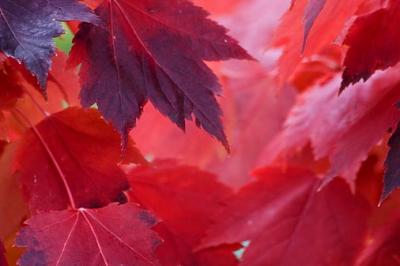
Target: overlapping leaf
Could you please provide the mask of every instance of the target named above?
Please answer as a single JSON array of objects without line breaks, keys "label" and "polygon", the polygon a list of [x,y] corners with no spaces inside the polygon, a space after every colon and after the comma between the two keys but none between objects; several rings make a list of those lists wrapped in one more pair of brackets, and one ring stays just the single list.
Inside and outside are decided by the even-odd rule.
[{"label": "overlapping leaf", "polygon": [[52,38],[59,36],[64,32],[59,21],[76,20],[90,22],[96,22],[97,18],[87,7],[75,0],[54,0],[50,1],[42,0],[2,0],[0,3],[0,50],[9,55],[24,63],[27,68],[36,76],[40,85],[44,90],[47,80],[47,76],[51,63],[50,59],[54,55],[55,50]]},{"label": "overlapping leaf", "polygon": [[[350,21],[352,17],[360,12],[360,7],[368,1],[362,0],[338,1],[334,0],[320,1],[296,0],[294,7],[284,15],[281,23],[276,30],[274,46],[283,47],[283,52],[279,62],[279,76],[283,82],[290,78],[298,65],[302,60],[302,49],[305,57],[310,57],[313,55],[318,55],[321,51],[327,47],[331,47],[340,36],[345,28],[346,24]],[[361,11],[362,13],[367,12],[377,7],[373,5],[367,9]],[[307,45],[302,48],[303,40],[307,40]]]},{"label": "overlapping leaf", "polygon": [[[67,208],[71,197],[73,197],[76,207],[98,207],[106,205],[110,202],[123,200],[122,191],[129,187],[126,177],[118,165],[121,160],[119,135],[108,125],[101,118],[97,111],[93,109],[87,111],[77,108],[71,108],[64,111],[51,115],[25,134],[20,145],[16,161],[16,166],[25,194],[29,200],[31,211],[35,212],[41,210],[61,210]],[[126,152],[126,159],[137,163],[143,162],[141,155],[130,143]]]},{"label": "overlapping leaf", "polygon": [[[255,166],[259,155],[263,149],[279,131],[290,108],[294,101],[295,93],[293,89],[287,86],[279,91],[278,84],[269,72],[274,64],[274,56],[265,53],[265,44],[271,41],[272,33],[287,5],[284,1],[268,1],[252,0],[241,3],[242,8],[238,7],[236,11],[228,16],[221,19],[225,26],[229,28],[232,33],[259,62],[237,61],[229,61],[216,65],[212,65],[212,69],[219,77],[224,88],[224,97],[219,101],[224,113],[224,120],[225,130],[231,145],[231,152],[229,157],[215,141],[210,141],[208,136],[202,131],[197,130],[194,125],[187,124],[186,133],[182,132],[161,115],[151,106],[147,105],[139,123],[131,135],[142,152],[158,158],[176,158],[183,163],[200,167],[216,174],[221,181],[230,186],[238,188],[250,179],[249,173]],[[264,14],[268,9],[268,17]]]},{"label": "overlapping leaf", "polygon": [[400,2],[396,0],[391,0],[388,7],[378,10],[371,14],[357,18],[345,39],[344,44],[349,46],[344,63],[345,69],[343,75],[343,79],[341,88],[342,90],[350,84],[353,84],[362,79],[365,81],[376,71],[388,68],[397,64],[400,59],[400,30],[398,27],[398,23],[400,16]]},{"label": "overlapping leaf", "polygon": [[267,168],[256,172],[257,180],[242,188],[237,195],[231,198],[226,208],[216,218],[216,224],[209,230],[208,235],[204,240],[202,246],[211,246],[223,243],[233,243],[250,240],[250,246],[246,249],[241,265],[307,265],[311,266],[332,265],[352,265],[365,238],[368,206],[361,198],[353,195],[342,180],[338,179],[322,190],[318,191],[320,180],[311,172],[299,169],[290,168],[285,171],[279,169]]},{"label": "overlapping leaf", "polygon": [[82,63],[81,76],[83,87],[81,95],[82,104],[87,107],[96,103],[105,118],[111,121],[125,139],[128,132],[134,125],[148,99],[162,113],[167,116],[181,128],[185,128],[185,119],[190,119],[194,116],[197,124],[219,140],[228,148],[227,142],[220,119],[221,111],[214,96],[221,90],[217,78],[202,60],[225,60],[231,58],[249,59],[250,57],[236,42],[226,34],[226,30],[207,18],[207,13],[202,9],[193,5],[188,1],[171,1],[151,0],[139,1],[113,0],[104,2],[97,7],[96,12],[105,25],[101,28],[90,24],[83,24],[75,37],[71,60],[72,64]]},{"label": "overlapping leaf", "polygon": [[237,246],[224,246],[195,252],[194,248],[198,245],[211,223],[211,217],[219,211],[224,201],[231,193],[230,189],[217,182],[215,176],[194,167],[182,166],[171,160],[153,162],[152,167],[139,167],[129,172],[129,179],[132,189],[130,193],[132,200],[137,200],[156,215],[162,222],[157,230],[165,241],[157,252],[162,265],[205,265],[201,261],[207,261],[207,256],[219,257],[221,261],[226,260],[224,265],[235,265],[236,261],[233,252]]},{"label": "overlapping leaf", "polygon": [[113,204],[100,209],[86,209],[55,211],[34,216],[27,221],[27,226],[21,230],[16,241],[18,246],[28,248],[18,263],[23,266],[40,265],[156,265],[157,261],[154,254],[156,248],[161,241],[151,229],[157,221],[149,213],[133,204],[129,203],[121,205]]},{"label": "overlapping leaf", "polygon": [[340,97],[337,94],[341,79],[337,78],[323,86],[318,86],[302,95],[288,117],[284,129],[276,139],[266,150],[263,158],[265,162],[271,162],[278,155],[289,156],[306,145],[310,140],[316,159],[328,157],[332,165],[326,176],[326,183],[336,176],[344,177],[352,186],[362,162],[366,159],[371,148],[379,142],[391,128],[395,127],[397,122],[400,118],[400,114],[395,105],[400,99],[399,84],[397,78],[399,74],[399,68],[383,73],[379,73],[365,85],[355,85],[351,91],[345,91]]}]

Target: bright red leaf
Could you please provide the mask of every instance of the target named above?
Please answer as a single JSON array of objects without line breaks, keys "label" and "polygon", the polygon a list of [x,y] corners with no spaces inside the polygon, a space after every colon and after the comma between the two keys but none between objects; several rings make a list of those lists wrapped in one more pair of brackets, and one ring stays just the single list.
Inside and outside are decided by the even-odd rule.
[{"label": "bright red leaf", "polygon": [[250,240],[250,246],[246,249],[243,259],[242,265],[306,265],[310,266],[333,265],[350,265],[354,261],[365,236],[368,204],[359,197],[352,195],[346,184],[342,180],[337,180],[318,192],[321,181],[311,172],[299,169],[290,168],[285,171],[272,168],[267,168],[256,172],[257,180],[242,188],[237,195],[230,199],[226,208],[216,218],[216,224],[208,231],[208,235],[204,240],[202,246],[212,246],[227,243],[233,243]]},{"label": "bright red leaf", "polygon": [[110,120],[125,138],[129,130],[134,126],[148,98],[156,108],[180,127],[185,129],[185,120],[195,117],[196,123],[219,140],[228,148],[228,143],[224,133],[220,118],[222,114],[214,95],[221,93],[217,78],[202,60],[224,60],[232,58],[250,59],[249,55],[238,45],[236,41],[228,36],[225,29],[207,18],[207,12],[187,1],[178,1],[148,0],[140,1],[113,0],[104,2],[95,10],[103,22],[104,28],[84,23],[75,37],[71,60],[73,64],[82,63],[81,76],[83,87],[81,94],[82,105],[88,107],[95,103],[106,119]]},{"label": "bright red leaf", "polygon": [[28,248],[18,263],[22,265],[116,265],[156,265],[157,263],[154,253],[160,241],[157,235],[150,229],[157,223],[151,214],[133,204],[129,203],[121,205],[113,204],[100,209],[86,209],[55,211],[34,216],[27,221],[27,226],[22,229],[17,238],[16,242],[18,246]]},{"label": "bright red leaf", "polygon": [[330,82],[322,86],[318,86],[299,97],[297,103],[293,108],[287,119],[283,130],[273,143],[266,150],[263,158],[264,162],[270,162],[279,155],[283,157],[290,155],[302,148],[310,141],[317,160],[328,156],[331,163],[330,169],[326,176],[326,183],[336,176],[342,176],[353,186],[358,171],[362,162],[366,159],[371,148],[379,142],[389,130],[395,126],[400,117],[400,113],[394,105],[400,100],[400,86],[396,78],[399,74],[399,69],[394,69],[385,73],[378,74],[365,85],[356,85],[351,89],[338,96],[338,89],[340,85],[340,78],[335,78]]},{"label": "bright red leaf", "polygon": [[[75,207],[98,207],[103,206],[113,201],[121,201],[124,197],[122,192],[129,187],[126,177],[118,165],[121,159],[119,135],[108,125],[101,118],[97,111],[93,109],[87,111],[77,108],[71,108],[64,111],[51,115],[25,134],[20,145],[16,161],[16,167],[25,194],[29,200],[30,209],[34,212],[41,210],[61,210],[67,208],[69,204],[75,203]],[[126,159],[138,163],[143,162],[141,155],[131,144],[126,152]]]},{"label": "bright red leaf", "polygon": [[[147,208],[157,215],[160,219],[166,223],[171,230],[184,239],[192,246],[198,244],[199,239],[202,237],[205,228],[210,224],[212,214],[216,212],[227,197],[231,195],[231,190],[217,181],[214,175],[200,170],[195,167],[182,166],[171,160],[167,160],[153,163],[152,166],[145,166],[136,168],[127,175],[132,188],[131,194],[137,199]],[[204,204],[197,204],[200,200]]]},{"label": "bright red leaf", "polygon": [[[278,28],[276,29],[274,46],[283,47],[283,53],[279,61],[279,72],[278,74],[282,81],[286,81],[293,73],[298,65],[304,57],[310,57],[318,54],[327,47],[334,45],[335,40],[339,38],[348,21],[356,14],[362,4],[365,4],[366,0],[351,0],[345,1],[327,0],[323,8],[318,15],[314,18],[322,3],[316,5],[308,0],[296,0],[294,6],[283,16],[282,21]],[[302,54],[302,44],[306,36],[307,43]],[[308,32],[309,24],[313,24]],[[305,19],[306,24],[302,23]]]},{"label": "bright red leaf", "polygon": [[[135,168],[129,174],[129,179],[132,189],[130,195],[150,210],[163,222],[163,226],[157,230],[166,241],[159,249],[160,262],[164,265],[193,265],[193,261],[197,260],[196,254],[192,251],[194,247],[198,245],[205,232],[210,225],[212,216],[218,212],[227,197],[231,195],[230,189],[217,182],[215,176],[211,174],[200,170],[194,167],[182,166],[173,161],[167,160],[154,162],[151,166]],[[233,256],[231,253],[228,258]],[[203,255],[201,258],[205,259]]]},{"label": "bright red leaf", "polygon": [[345,39],[344,44],[350,46],[344,62],[345,68],[341,88],[342,90],[349,85],[357,82],[362,79],[365,81],[377,70],[385,69],[396,64],[400,59],[400,30],[398,26],[398,22],[400,18],[400,2],[396,0],[391,0],[387,8],[380,9],[371,14],[357,18]]}]

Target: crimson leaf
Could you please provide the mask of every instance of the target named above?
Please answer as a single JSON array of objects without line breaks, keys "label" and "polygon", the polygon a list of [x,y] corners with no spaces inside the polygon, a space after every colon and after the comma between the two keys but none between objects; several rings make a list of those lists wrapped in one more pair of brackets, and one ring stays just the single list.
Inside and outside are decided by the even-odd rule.
[{"label": "crimson leaf", "polygon": [[362,79],[367,80],[377,70],[382,70],[395,65],[400,59],[400,30],[398,26],[398,22],[400,17],[400,2],[396,0],[391,0],[388,8],[380,9],[368,15],[357,18],[349,31],[344,42],[349,48],[344,63],[345,69],[343,73],[341,90],[345,89],[348,85],[353,84]]},{"label": "crimson leaf", "polygon": [[154,256],[154,252],[160,242],[159,238],[150,228],[154,226],[157,221],[146,211],[139,208],[134,204],[129,203],[122,205],[113,204],[100,209],[87,209],[54,211],[34,216],[27,222],[28,226],[23,228],[16,239],[17,246],[27,247],[27,252],[20,258],[19,265],[155,265],[157,262]]},{"label": "crimson leaf", "polygon": [[[107,125],[96,110],[92,109],[86,111],[75,107],[51,115],[27,132],[22,138],[15,161],[15,166],[19,173],[19,177],[25,195],[29,201],[30,210],[34,213],[39,211],[60,210],[67,208],[70,197],[73,197],[76,207],[100,207],[114,201],[123,201],[124,197],[122,192],[129,187],[126,177],[118,165],[120,161],[120,138],[110,125]],[[126,157],[131,162],[144,164],[144,160],[137,149],[131,143],[127,146]],[[35,158],[34,160],[26,158]]]},{"label": "crimson leaf", "polygon": [[287,266],[296,265],[318,266],[325,265],[353,265],[360,246],[363,242],[366,231],[366,218],[368,214],[368,205],[359,195],[352,195],[345,182],[338,178],[319,192],[320,180],[312,172],[297,168],[289,168],[284,170],[277,168],[266,168],[256,171],[257,180],[243,187],[237,194],[227,201],[227,206],[215,218],[216,223],[208,230],[208,235],[203,241],[202,247],[216,246],[227,243],[235,243],[247,240],[251,241],[244,254],[241,265],[283,265]]}]

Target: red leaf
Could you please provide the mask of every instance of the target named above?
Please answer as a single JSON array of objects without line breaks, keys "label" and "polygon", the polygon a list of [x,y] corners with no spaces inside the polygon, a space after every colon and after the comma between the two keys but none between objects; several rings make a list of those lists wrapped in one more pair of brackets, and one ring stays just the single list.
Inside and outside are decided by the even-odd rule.
[{"label": "red leaf", "polygon": [[[325,48],[334,45],[334,41],[339,37],[345,27],[346,23],[356,14],[360,6],[366,2],[365,0],[351,0],[345,1],[327,0],[323,8],[316,18],[312,19],[314,15],[313,11],[319,10],[308,0],[297,0],[292,9],[287,12],[283,17],[280,25],[276,30],[274,46],[283,47],[284,51],[279,61],[279,75],[282,81],[288,80],[295,70],[298,65],[302,60],[302,48],[303,40],[307,37],[307,45],[304,49],[303,54],[304,57],[310,57],[321,52]],[[312,28],[308,31],[307,21],[313,21]],[[306,20],[306,25],[302,22]]]},{"label": "red leaf", "polygon": [[344,42],[349,48],[344,63],[345,68],[341,88],[342,90],[349,85],[357,82],[362,79],[365,81],[377,70],[385,69],[396,64],[400,59],[400,30],[398,26],[398,22],[400,18],[400,2],[396,0],[391,0],[388,8],[381,9],[371,14],[357,18],[349,31]]},{"label": "red leaf", "polygon": [[[173,161],[157,161],[150,167],[140,167],[133,170],[129,173],[129,179],[132,189],[129,194],[154,213],[159,219],[163,221],[162,227],[157,230],[167,242],[159,248],[158,252],[162,265],[175,265],[179,264],[190,265],[194,265],[189,261],[197,261],[196,255],[192,254],[192,250],[199,242],[204,235],[206,230],[211,224],[211,217],[220,209],[225,199],[232,193],[228,188],[217,182],[215,176],[209,173],[201,171],[194,167],[182,166]],[[206,259],[202,255],[201,259]]]},{"label": "red leaf", "polygon": [[229,157],[216,142],[210,141],[204,132],[196,130],[193,126],[189,125],[185,134],[172,125],[152,108],[146,106],[145,111],[138,125],[131,134],[137,145],[142,152],[158,158],[177,158],[185,164],[194,165],[218,174],[219,179],[230,186],[238,188],[249,180],[249,173],[255,166],[263,150],[280,131],[285,118],[294,102],[295,94],[292,89],[286,88],[276,91],[277,85],[275,81],[262,72],[256,71],[256,68],[246,65],[249,67],[241,66],[236,70],[242,73],[247,69],[253,70],[251,75],[243,77],[227,78],[224,84],[226,96],[222,99],[221,104],[224,108],[226,131],[232,147]]},{"label": "red leaf", "polygon": [[[76,206],[71,207],[98,207],[103,206],[113,201],[123,200],[122,191],[129,187],[125,175],[117,164],[121,161],[119,135],[108,125],[101,118],[97,111],[93,109],[86,111],[76,108],[71,108],[64,111],[51,115],[25,134],[18,152],[16,163],[16,168],[20,174],[20,178],[25,194],[28,198],[30,207],[33,212],[41,210],[59,210],[67,208],[69,201],[74,201]],[[127,157],[135,162],[143,162],[141,155],[131,144],[127,151]]]},{"label": "red leaf", "polygon": [[197,244],[211,220],[210,216],[218,210],[224,199],[230,195],[231,190],[216,181],[216,177],[212,174],[200,170],[195,167],[182,166],[173,161],[167,160],[156,162],[150,167],[140,167],[136,168],[129,173],[129,179],[132,189],[132,195],[167,224],[170,230],[182,238],[192,246]]},{"label": "red leaf", "polygon": [[236,196],[231,199],[227,208],[216,217],[217,223],[209,231],[208,237],[204,241],[202,246],[212,246],[224,243],[233,243],[250,240],[251,242],[244,255],[242,265],[340,265],[352,265],[359,248],[364,240],[368,205],[364,200],[352,195],[343,181],[337,180],[326,187],[321,192],[317,190],[321,181],[311,172],[299,169],[290,168],[285,171],[272,168],[266,168],[257,172],[258,181],[250,184],[241,189]]},{"label": "red leaf", "polygon": [[156,0],[134,1],[120,0],[104,1],[95,11],[103,21],[106,26],[100,27],[84,23],[75,37],[72,55],[72,64],[82,63],[81,76],[83,87],[81,95],[82,103],[86,108],[96,103],[106,119],[110,120],[125,138],[128,132],[135,124],[148,98],[156,108],[180,127],[185,129],[185,119],[191,119],[193,114],[198,124],[229,148],[220,119],[221,111],[214,96],[221,90],[217,78],[202,60],[225,60],[231,58],[250,59],[249,55],[231,38],[226,33],[225,29],[207,18],[207,13],[202,9],[195,6],[188,1],[174,0],[170,1]]},{"label": "red leaf", "polygon": [[157,222],[149,213],[133,204],[120,205],[113,204],[100,209],[86,209],[55,211],[34,216],[26,222],[28,226],[23,228],[18,235],[16,242],[18,246],[28,248],[19,261],[19,265],[146,265],[153,265],[158,264],[153,254],[160,241],[159,237],[150,229]]},{"label": "red leaf", "polygon": [[314,151],[315,159],[329,157],[331,164],[330,170],[326,175],[326,183],[336,176],[344,177],[352,186],[362,162],[366,159],[371,148],[381,140],[389,129],[395,127],[396,123],[400,119],[400,114],[395,105],[400,98],[400,93],[398,79],[399,69],[394,69],[387,72],[378,74],[366,84],[360,84],[353,87],[351,91],[346,91],[338,97],[337,92],[341,82],[338,77],[325,85],[317,87],[302,95],[286,120],[285,127],[281,134],[264,152],[264,161],[270,163],[279,153],[282,157],[292,154],[306,145],[310,141]]}]

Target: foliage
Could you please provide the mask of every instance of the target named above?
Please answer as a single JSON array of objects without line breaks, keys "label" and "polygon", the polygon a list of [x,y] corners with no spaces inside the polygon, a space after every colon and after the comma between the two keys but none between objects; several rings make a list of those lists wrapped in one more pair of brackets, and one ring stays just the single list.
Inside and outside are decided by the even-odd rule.
[{"label": "foliage", "polygon": [[399,36],[400,2],[396,0],[270,0],[149,0],[56,0],[44,1],[0,0],[0,265],[167,265],[228,266],[241,265],[390,266],[400,264],[400,193],[396,190],[400,185],[400,110],[400,59]]}]

